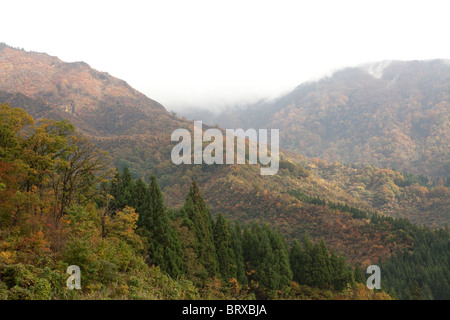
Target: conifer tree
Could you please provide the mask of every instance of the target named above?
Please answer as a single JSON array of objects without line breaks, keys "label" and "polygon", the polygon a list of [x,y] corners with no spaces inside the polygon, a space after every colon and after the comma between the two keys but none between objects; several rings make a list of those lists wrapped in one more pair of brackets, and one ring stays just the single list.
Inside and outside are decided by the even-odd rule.
[{"label": "conifer tree", "polygon": [[274,260],[275,271],[277,275],[277,280],[276,287],[280,289],[287,287],[292,280],[292,272],[289,261],[289,255],[285,239],[279,231],[274,232],[266,225],[266,232],[270,235],[271,243],[275,261]]},{"label": "conifer tree", "polygon": [[310,286],[314,284],[313,271],[313,245],[310,238],[308,234],[306,234],[303,239],[302,243],[303,247],[303,254],[302,259],[300,264],[301,266],[299,277],[299,283],[302,284],[310,285]]},{"label": "conifer tree", "polygon": [[186,215],[186,218],[190,220],[189,224],[194,230],[196,240],[195,246],[197,255],[200,263],[203,267],[207,276],[216,276],[218,269],[217,259],[212,229],[212,217],[201,195],[199,187],[196,181],[194,181],[186,200],[183,209]]},{"label": "conifer tree", "polygon": [[139,213],[138,209],[142,206],[148,190],[147,189],[147,184],[140,178],[138,178],[135,183],[135,185],[133,191],[133,195],[132,195],[134,204],[136,209]]},{"label": "conifer tree", "polygon": [[354,271],[354,279],[356,283],[365,283],[364,275],[359,264],[356,264]]},{"label": "conifer tree", "polygon": [[244,228],[242,240],[243,256],[244,262],[246,266],[246,272],[248,273],[252,271],[248,269],[253,267],[249,264],[255,264],[255,263],[258,259],[258,253],[255,249],[258,242],[258,238],[257,240],[255,233],[251,230],[248,224],[244,224]]},{"label": "conifer tree", "polygon": [[389,294],[393,299],[397,300],[398,298],[396,293],[395,288],[392,288],[392,290],[390,290]]},{"label": "conifer tree", "polygon": [[238,221],[236,221],[233,228],[231,228],[231,242],[234,255],[235,256],[236,274],[237,279],[241,285],[247,285],[247,278],[245,272],[245,265],[243,256],[242,239],[242,231]]},{"label": "conifer tree", "polygon": [[314,245],[312,252],[312,285],[316,287],[322,288],[326,288],[330,283],[331,274],[330,273],[330,268],[329,253],[326,247],[325,243],[323,239],[321,239],[320,243]]},{"label": "conifer tree", "polygon": [[268,233],[259,225],[255,225],[254,231],[256,235],[258,240],[256,248],[258,254],[257,259],[254,263],[256,271],[256,278],[262,288],[273,290],[278,289],[277,285],[279,276],[276,272],[275,257],[271,245]]},{"label": "conifer tree", "polygon": [[178,277],[182,274],[184,267],[183,265],[181,245],[177,234],[171,225],[164,202],[162,194],[154,176],[152,176],[151,181],[142,204],[139,208],[139,216],[138,225],[143,231],[143,235],[147,237],[149,245],[149,256],[152,263],[159,266],[165,272],[174,277]]},{"label": "conifer tree", "polygon": [[303,275],[304,269],[303,271],[305,261],[304,260],[304,253],[301,248],[300,244],[297,239],[294,239],[293,244],[290,250],[289,255],[289,259],[293,276],[293,281],[297,282],[298,283],[303,283]]},{"label": "conifer tree", "polygon": [[118,208],[118,203],[117,199],[120,191],[119,188],[120,173],[117,169],[116,172],[113,178],[109,183],[108,190],[110,195],[113,197],[109,204],[109,209],[113,212],[120,208]]},{"label": "conifer tree", "polygon": [[325,288],[332,288],[335,290],[340,291],[346,288],[348,283],[351,285],[355,283],[355,274],[359,276],[358,281],[363,282],[362,272],[357,265],[354,273],[353,269],[347,264],[344,258],[336,255],[334,251],[330,254],[323,239],[317,244],[312,243],[308,235],[303,238],[303,249],[297,240],[294,240],[293,245],[290,250],[289,257],[290,264],[293,274],[293,280],[299,283],[314,287]]},{"label": "conifer tree", "polygon": [[236,259],[232,248],[231,237],[230,229],[228,220],[224,219],[222,214],[220,212],[214,225],[213,232],[219,270],[220,275],[227,281],[232,278],[236,278]]},{"label": "conifer tree", "polygon": [[424,299],[422,290],[417,282],[418,281],[414,281],[414,285],[411,292],[412,300],[422,300]]},{"label": "conifer tree", "polygon": [[122,210],[125,206],[129,206],[135,208],[136,206],[133,196],[134,192],[134,183],[131,175],[128,168],[126,166],[123,170],[122,175],[118,170],[114,178],[111,182],[110,189],[110,194],[115,198],[111,201],[110,206],[111,210],[114,212],[118,210]]},{"label": "conifer tree", "polygon": [[206,271],[203,267],[199,262],[198,256],[196,252],[196,245],[195,232],[193,224],[191,220],[187,216],[187,214],[183,207],[181,209],[174,213],[174,227],[177,233],[180,240],[182,251],[182,258],[184,263],[185,269],[185,274],[188,279],[193,281],[196,284],[200,285],[205,281],[203,281],[207,276]]},{"label": "conifer tree", "polygon": [[243,251],[245,261],[249,269],[247,272],[251,274],[250,279],[258,282],[261,288],[269,290],[282,290],[288,285],[292,278],[292,274],[289,263],[289,257],[286,245],[283,239],[280,238],[280,234],[273,232],[268,225],[261,226],[261,225],[254,223],[251,229],[245,225],[243,239]]},{"label": "conifer tree", "polygon": [[333,250],[330,257],[331,275],[330,273],[331,278],[330,281],[332,286],[334,290],[340,291],[344,290],[347,286],[347,284],[354,285],[354,276],[351,268],[348,267],[344,258],[340,255],[339,258]]},{"label": "conifer tree", "polygon": [[119,195],[119,202],[120,206],[126,206],[135,207],[134,199],[133,198],[134,188],[134,184],[133,179],[129,170],[128,167],[125,167],[122,173],[120,181],[119,188],[121,189],[121,193]]}]

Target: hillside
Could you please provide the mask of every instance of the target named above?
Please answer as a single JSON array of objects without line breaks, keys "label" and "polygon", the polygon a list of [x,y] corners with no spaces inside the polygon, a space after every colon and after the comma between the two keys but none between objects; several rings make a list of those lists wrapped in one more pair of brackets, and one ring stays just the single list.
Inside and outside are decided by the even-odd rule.
[{"label": "hillside", "polygon": [[[140,178],[134,180],[127,168],[110,175],[107,156],[87,139],[78,135],[73,126],[65,120],[59,121],[43,119],[37,122],[22,109],[0,103],[0,245],[0,299],[213,299],[390,299],[386,292],[402,299],[447,299],[449,283],[446,277],[449,235],[447,229],[437,231],[416,227],[404,219],[393,219],[367,213],[356,208],[310,196],[298,190],[288,190],[276,205],[281,215],[273,223],[275,230],[265,221],[246,223],[243,228],[220,213],[213,219],[195,179],[181,208],[167,208],[156,178],[152,176],[149,185]],[[383,266],[383,292],[366,289],[361,268],[374,261]],[[64,269],[73,264],[83,273],[83,288],[74,282],[78,290],[70,291],[65,288]],[[300,201],[291,204],[301,216],[297,221],[289,214],[286,200],[292,197]],[[283,167],[303,178],[307,176],[301,167],[284,163]],[[264,189],[262,198],[257,194],[252,198],[266,205],[271,202]],[[284,217],[290,225],[304,230],[286,229]],[[324,239],[324,234],[333,247],[330,252]],[[303,231],[302,244],[298,241],[299,231]],[[254,214],[261,207],[251,205]]]},{"label": "hillside", "polygon": [[[25,263],[42,266],[47,263],[38,258],[42,255],[56,263],[64,252],[65,242],[76,244],[78,240],[67,236],[66,232],[82,232],[87,256],[77,257],[105,276],[119,267],[121,280],[130,278],[127,271],[143,262],[142,246],[145,241],[131,231],[146,209],[136,203],[139,198],[136,189],[154,174],[171,214],[172,224],[185,246],[184,257],[190,261],[187,268],[195,268],[195,259],[191,256],[192,235],[184,227],[209,223],[195,220],[195,214],[185,218],[190,206],[185,195],[192,195],[192,181],[197,180],[205,201],[199,199],[202,216],[211,214],[218,224],[222,216],[229,221],[238,221],[243,225],[249,223],[266,223],[283,234],[289,247],[308,235],[318,244],[321,238],[331,250],[341,254],[349,264],[357,264],[363,267],[396,256],[402,252],[415,252],[415,248],[421,248],[420,255],[438,242],[443,244],[432,251],[439,255],[449,235],[418,228],[405,221],[380,218],[378,214],[395,217],[406,217],[416,223],[439,227],[448,222],[449,192],[448,187],[428,184],[419,177],[372,166],[352,166],[299,155],[285,150],[281,150],[280,169],[275,176],[261,176],[259,165],[174,165],[169,154],[174,144],[170,139],[171,132],[178,127],[192,130],[192,123],[170,114],[159,104],[129,87],[125,82],[94,70],[84,63],[65,63],[54,57],[15,49],[2,45],[0,49],[0,103],[7,103],[16,109],[2,105],[0,193],[2,204],[2,223],[9,228],[0,247],[0,264]],[[65,152],[77,152],[70,143],[85,143],[83,139],[73,137],[68,122],[53,123],[45,119],[66,119],[75,125],[77,132],[111,155],[112,162],[99,151],[95,153],[95,161],[105,161],[106,167],[129,168],[127,179],[107,176],[108,186],[101,190],[93,188],[96,177],[90,167],[83,171],[83,181],[91,187],[85,188],[81,183],[72,207],[63,208],[56,182],[67,169]],[[108,220],[110,225],[104,224],[105,204],[110,200],[106,194],[114,195],[113,199],[127,198],[116,210],[117,220]],[[263,228],[251,227],[256,237],[271,238],[273,248],[263,247],[261,252],[280,249],[280,238]],[[433,281],[435,274],[426,272],[420,280],[432,288],[433,296],[441,296],[446,287],[437,287]],[[122,248],[131,260],[127,262],[117,260],[114,243],[130,243]],[[7,276],[10,272],[27,273],[20,264],[0,269],[0,277]],[[52,215],[70,223],[62,229],[49,220]],[[116,193],[117,178],[123,179],[130,188]],[[36,119],[36,124],[17,108],[22,107]],[[421,237],[432,239],[426,246],[419,247]],[[176,283],[170,285],[191,289],[191,283]],[[95,195],[98,208],[85,202]],[[411,297],[409,283],[407,288],[401,286],[405,297]],[[97,254],[103,255],[105,245],[110,254],[103,261]],[[66,151],[58,156],[58,145],[65,144]],[[291,275],[289,268],[285,269],[283,284]],[[259,257],[244,258],[259,264]],[[158,278],[159,271],[145,270]],[[421,255],[415,261],[415,265],[427,257]],[[394,275],[398,263],[390,264]],[[166,297],[171,296],[167,292],[154,294]],[[32,268],[33,274],[45,270]],[[130,225],[125,233],[123,223]],[[268,287],[277,288],[274,284],[265,283]],[[199,280],[194,276],[188,278],[195,282]],[[115,231],[107,235],[108,228]],[[80,254],[74,248],[73,255]],[[92,286],[99,284],[93,279]]]},{"label": "hillside", "polygon": [[152,122],[152,126],[146,129],[156,131],[165,129],[161,125],[166,123],[170,117],[162,105],[130,87],[126,82],[113,77],[106,73],[93,70],[88,64],[81,62],[66,63],[57,58],[43,53],[27,52],[9,47],[4,44],[0,44],[0,88],[2,100],[14,104],[20,104],[35,117],[66,118],[76,124],[78,129],[93,135],[126,134],[130,129],[130,123],[137,124],[142,118]]},{"label": "hillside", "polygon": [[[389,168],[421,175],[427,175],[436,180],[450,176],[450,124],[449,120],[450,104],[450,62],[443,60],[429,61],[389,61],[358,68],[348,68],[335,72],[332,76],[316,82],[304,83],[289,93],[272,101],[263,102],[243,108],[226,111],[212,119],[211,114],[207,114],[205,120],[212,124],[217,123],[225,128],[241,127],[248,128],[280,128],[280,139],[282,147],[297,153],[330,161],[338,161],[344,163],[372,165],[382,168]],[[190,117],[202,119],[202,113],[190,113]]]},{"label": "hillside", "polygon": [[[333,203],[341,203],[369,212],[377,212],[396,217],[408,217],[411,221],[436,227],[448,222],[448,187],[425,187],[406,181],[404,176],[394,171],[363,167],[355,168],[310,158],[283,151],[279,174],[272,176],[260,176],[258,165],[174,165],[169,158],[173,144],[170,140],[170,134],[174,129],[182,127],[192,130],[192,122],[182,120],[168,113],[162,106],[131,88],[123,81],[92,69],[86,63],[66,63],[45,54],[27,52],[4,46],[0,52],[0,98],[14,107],[22,107],[36,118],[68,119],[100,148],[109,152],[113,159],[111,166],[128,167],[133,177],[147,179],[152,174],[157,176],[168,205],[178,208],[182,205],[193,179],[197,179],[204,192],[204,197],[214,216],[221,212],[227,217],[243,222],[260,221],[270,222],[274,226],[280,226],[290,239],[299,238],[308,232],[316,238],[324,237],[331,247],[343,252],[350,260],[366,264],[405,246],[411,246],[412,242],[396,242],[375,232],[361,238],[370,222],[366,219],[354,218],[351,213],[325,205],[310,203],[292,195],[294,191],[313,197],[319,197]],[[366,256],[358,253],[362,251],[369,252]]]}]

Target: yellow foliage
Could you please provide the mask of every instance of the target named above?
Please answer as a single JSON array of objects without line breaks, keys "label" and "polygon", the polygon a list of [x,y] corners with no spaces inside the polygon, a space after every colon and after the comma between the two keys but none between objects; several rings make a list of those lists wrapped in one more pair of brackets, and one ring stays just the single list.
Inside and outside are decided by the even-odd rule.
[{"label": "yellow foliage", "polygon": [[14,264],[16,261],[16,254],[15,252],[7,251],[4,251],[0,252],[0,264]]},{"label": "yellow foliage", "polygon": [[143,243],[141,239],[135,232],[139,215],[132,207],[126,206],[122,211],[118,211],[113,218],[108,218],[106,222],[106,227],[108,231],[108,237],[117,237],[124,240],[130,244],[139,246]]}]

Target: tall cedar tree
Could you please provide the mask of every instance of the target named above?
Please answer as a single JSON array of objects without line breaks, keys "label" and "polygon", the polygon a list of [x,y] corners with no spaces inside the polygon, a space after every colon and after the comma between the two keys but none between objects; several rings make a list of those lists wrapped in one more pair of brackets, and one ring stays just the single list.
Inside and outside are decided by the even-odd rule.
[{"label": "tall cedar tree", "polygon": [[313,265],[312,270],[313,286],[321,288],[328,288],[330,285],[331,278],[329,254],[328,250],[323,239],[322,238],[318,245],[314,245],[312,252],[312,257]]},{"label": "tall cedar tree", "polygon": [[283,238],[282,241],[278,232],[273,232],[268,225],[262,225],[254,223],[251,228],[244,226],[243,243],[243,254],[247,269],[247,273],[249,276],[249,281],[253,280],[258,283],[261,288],[271,291],[276,290],[282,290],[286,288],[292,279],[292,272],[290,267],[287,248]]},{"label": "tall cedar tree", "polygon": [[240,284],[244,286],[247,285],[247,278],[245,272],[245,266],[243,254],[242,243],[242,230],[240,225],[237,220],[234,225],[231,229],[231,242],[233,251],[235,256],[236,274],[237,279]]},{"label": "tall cedar tree", "polygon": [[345,259],[341,256],[337,256],[334,250],[333,250],[330,257],[330,282],[334,290],[341,291],[345,289],[348,284],[355,284],[353,271],[351,267],[347,265]]},{"label": "tall cedar tree", "polygon": [[133,194],[133,200],[136,209],[140,208],[143,204],[148,191],[147,184],[140,178],[138,178],[135,183],[134,185]]},{"label": "tall cedar tree", "polygon": [[298,283],[304,283],[305,281],[303,280],[304,276],[304,270],[306,261],[305,260],[305,255],[301,248],[300,244],[297,239],[295,239],[289,253],[289,257],[292,273],[293,271],[293,281],[297,282]]},{"label": "tall cedar tree", "polygon": [[236,278],[236,260],[235,255],[233,251],[232,244],[230,229],[228,220],[224,219],[222,213],[219,213],[213,228],[213,232],[214,240],[217,256],[219,271],[220,274],[224,280],[228,281],[232,278]]},{"label": "tall cedar tree", "polygon": [[136,204],[133,196],[134,194],[134,184],[133,179],[127,167],[123,169],[122,175],[118,170],[114,178],[111,182],[110,189],[110,193],[114,198],[110,204],[110,209],[114,212],[118,210],[122,210],[126,206],[128,206],[136,208]]},{"label": "tall cedar tree", "polygon": [[[156,181],[156,177],[152,176],[150,184],[142,200],[142,203],[138,209],[139,214],[138,225],[143,231],[143,235],[147,237],[149,245],[149,256],[152,263],[159,266],[165,272],[174,277],[179,277],[184,271],[181,244],[177,234],[172,226],[166,209],[161,191]],[[139,182],[139,188],[135,189],[142,191],[143,185]]]},{"label": "tall cedar tree", "polygon": [[183,208],[184,214],[187,220],[187,225],[194,229],[195,237],[195,250],[199,261],[204,269],[201,273],[205,276],[214,277],[218,271],[218,266],[212,228],[212,220],[210,212],[205,203],[201,195],[199,187],[196,181],[194,181],[191,187]]},{"label": "tall cedar tree", "polygon": [[303,248],[301,248],[300,243],[295,239],[290,250],[289,257],[290,262],[293,273],[293,280],[299,284],[322,288],[332,288],[335,290],[340,291],[346,288],[347,284],[351,285],[355,283],[353,269],[345,261],[343,257],[338,257],[333,250],[331,256],[323,239],[318,243],[313,244],[307,234],[303,240]]}]

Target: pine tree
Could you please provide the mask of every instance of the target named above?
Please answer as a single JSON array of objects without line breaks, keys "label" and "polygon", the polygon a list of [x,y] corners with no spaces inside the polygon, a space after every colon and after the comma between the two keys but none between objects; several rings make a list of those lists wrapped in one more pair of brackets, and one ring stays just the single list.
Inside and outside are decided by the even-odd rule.
[{"label": "pine tree", "polygon": [[140,178],[138,178],[135,183],[132,196],[134,201],[135,209],[139,212],[138,210],[143,204],[146,195],[148,190],[147,189],[147,184]]},{"label": "pine tree", "polygon": [[366,281],[365,281],[363,272],[358,264],[355,265],[354,274],[354,278],[356,283],[361,283],[365,284]]},{"label": "pine tree", "polygon": [[135,202],[133,197],[134,191],[134,184],[133,179],[129,170],[128,167],[125,167],[122,173],[121,179],[121,183],[120,187],[122,191],[122,192],[119,196],[120,201],[119,203],[124,206],[136,207]]},{"label": "pine tree", "polygon": [[185,274],[188,279],[193,281],[197,285],[202,285],[204,281],[203,281],[207,276],[206,271],[203,267],[199,262],[198,256],[196,252],[196,241],[194,227],[192,222],[187,216],[187,212],[182,208],[174,214],[174,227],[179,237],[182,249],[182,258],[184,263],[185,269]]},{"label": "pine tree", "polygon": [[398,297],[396,293],[395,288],[392,288],[392,290],[390,290],[389,294],[393,299],[398,300]]},{"label": "pine tree", "polygon": [[152,263],[159,266],[164,271],[173,277],[177,277],[181,275],[184,269],[181,245],[177,234],[171,225],[164,202],[162,194],[154,176],[151,176],[151,182],[145,195],[142,204],[139,208],[139,216],[138,225],[143,231],[143,235],[147,237],[149,245],[149,256]]},{"label": "pine tree", "polygon": [[271,235],[271,243],[274,254],[275,262],[274,260],[275,271],[278,275],[277,280],[276,287],[281,290],[288,286],[292,280],[292,272],[289,261],[289,254],[285,240],[281,233],[277,231],[272,232],[268,226],[266,225],[267,232]]},{"label": "pine tree", "polygon": [[238,221],[236,221],[233,228],[231,228],[231,243],[235,258],[236,271],[236,275],[238,282],[242,285],[247,285],[247,278],[245,272],[245,266],[243,254],[242,241],[242,231]]},{"label": "pine tree", "polygon": [[232,278],[236,278],[236,260],[235,255],[232,248],[232,244],[230,231],[229,224],[228,220],[224,219],[222,214],[220,212],[215,223],[213,230],[214,240],[217,256],[219,271],[220,274],[224,280],[228,281]]},{"label": "pine tree", "polygon": [[330,282],[334,290],[340,291],[344,290],[347,286],[347,284],[354,285],[354,276],[351,268],[347,266],[345,259],[341,255],[339,258],[333,250],[330,257],[331,274],[330,275]]},{"label": "pine tree", "polygon": [[313,266],[312,271],[312,275],[314,286],[321,288],[325,288],[329,286],[331,278],[330,267],[329,253],[323,238],[322,238],[320,242],[314,246],[312,253]]},{"label": "pine tree", "polygon": [[258,224],[254,224],[252,227],[252,231],[256,237],[256,241],[254,245],[250,250],[254,250],[255,254],[253,257],[253,261],[249,261],[250,264],[255,271],[254,278],[259,284],[263,289],[269,290],[273,290],[277,289],[278,276],[276,272],[276,266],[274,265],[275,259],[273,251],[271,245],[270,241],[269,236],[266,231],[262,226]]},{"label": "pine tree", "polygon": [[194,181],[183,208],[186,214],[186,218],[190,220],[187,224],[191,226],[194,230],[196,241],[195,246],[197,255],[200,263],[203,267],[205,271],[205,275],[211,277],[216,275],[218,271],[217,259],[212,229],[212,217],[201,195],[199,187],[196,181]]},{"label": "pine tree", "polygon": [[278,232],[273,232],[268,225],[262,225],[254,223],[251,229],[245,225],[243,239],[243,255],[248,269],[249,279],[258,283],[260,287],[268,291],[279,290],[283,290],[290,282],[292,278],[292,274],[289,262],[289,256],[285,241]]},{"label": "pine tree", "polygon": [[302,276],[304,271],[303,269],[305,261],[304,260],[304,253],[301,248],[300,244],[297,239],[294,239],[293,244],[290,250],[289,257],[290,264],[293,275],[293,280],[299,284],[303,282],[303,278]]},{"label": "pine tree", "polygon": [[314,286],[313,267],[313,251],[314,247],[308,234],[306,234],[303,239],[302,243],[303,249],[303,254],[302,261],[300,264],[301,266],[299,278],[299,284],[304,284],[310,286]]},{"label": "pine tree", "polygon": [[118,206],[118,199],[117,201],[118,196],[121,191],[120,189],[119,191],[119,186],[120,174],[119,170],[116,170],[116,172],[112,180],[110,181],[108,189],[109,194],[113,197],[109,204],[109,207],[112,212],[114,212],[119,209]]},{"label": "pine tree", "polygon": [[[351,285],[355,283],[353,269],[348,265],[343,257],[338,257],[334,251],[330,255],[323,239],[317,244],[312,244],[308,235],[303,238],[303,249],[301,248],[300,243],[295,239],[290,251],[289,258],[293,274],[293,280],[300,284],[304,284],[310,286],[322,288],[332,288],[338,291],[344,290],[349,283]],[[357,271],[360,275],[362,278],[362,273]]]},{"label": "pine tree", "polygon": [[244,262],[246,266],[246,272],[249,273],[252,271],[251,269],[258,259],[258,253],[255,249],[257,245],[258,241],[258,240],[252,229],[250,229],[249,225],[245,223],[243,233],[242,242],[243,256]]},{"label": "pine tree", "polygon": [[123,170],[122,175],[118,170],[114,178],[111,182],[110,189],[110,194],[115,198],[111,201],[110,206],[111,210],[114,212],[118,210],[122,210],[125,206],[129,206],[135,208],[136,206],[133,196],[134,192],[134,183],[131,175],[128,168],[126,166]]},{"label": "pine tree", "polygon": [[422,290],[417,282],[418,281],[414,281],[414,285],[411,292],[412,300],[422,300],[424,299]]}]

